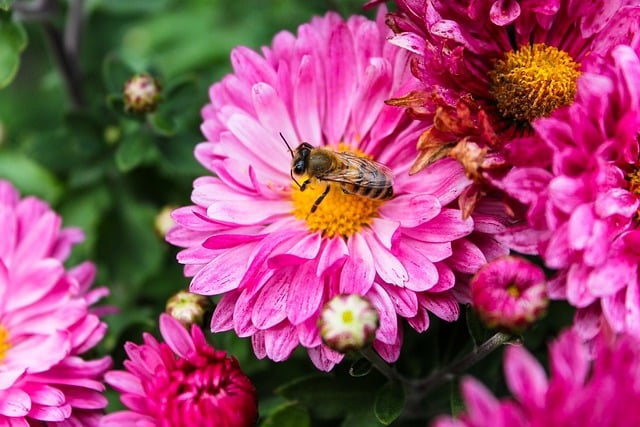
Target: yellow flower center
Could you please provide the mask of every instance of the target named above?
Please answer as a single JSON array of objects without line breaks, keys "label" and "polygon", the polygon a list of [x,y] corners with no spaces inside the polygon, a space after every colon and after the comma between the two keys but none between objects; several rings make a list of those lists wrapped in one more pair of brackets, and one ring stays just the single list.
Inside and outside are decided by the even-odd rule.
[{"label": "yellow flower center", "polygon": [[[366,197],[344,193],[339,184],[315,179],[303,192],[293,183],[292,202],[294,207],[292,213],[296,218],[305,220],[308,228],[311,232],[321,231],[324,236],[329,238],[339,235],[346,238],[358,232],[364,227],[371,225],[373,218],[378,217],[378,208],[385,202]],[[329,192],[317,207],[315,212],[311,212],[313,205],[325,190],[330,185]],[[339,144],[338,151],[351,151],[361,157],[368,157],[363,153],[356,150],[348,150],[345,145]],[[299,183],[304,182],[304,177]]]},{"label": "yellow flower center", "polygon": [[518,51],[513,51],[506,53],[504,59],[497,61],[494,69],[489,75],[491,83],[491,93],[496,101],[498,110],[504,118],[515,121],[521,124],[527,124],[538,118],[547,116],[560,106],[572,104],[576,91],[576,81],[580,74],[579,65],[565,52],[554,47],[543,44],[534,44],[521,47]]},{"label": "yellow flower center", "polygon": [[347,310],[342,313],[342,319],[345,324],[352,323],[354,319],[354,316],[352,311],[351,310]]},{"label": "yellow flower center", "polygon": [[518,298],[520,296],[520,292],[518,288],[515,284],[510,284],[506,289],[508,295],[514,298]]},{"label": "yellow flower center", "polygon": [[3,327],[4,326],[0,325],[0,361],[1,363],[4,358],[6,353],[9,349],[11,345],[9,341],[9,334],[8,330]]}]

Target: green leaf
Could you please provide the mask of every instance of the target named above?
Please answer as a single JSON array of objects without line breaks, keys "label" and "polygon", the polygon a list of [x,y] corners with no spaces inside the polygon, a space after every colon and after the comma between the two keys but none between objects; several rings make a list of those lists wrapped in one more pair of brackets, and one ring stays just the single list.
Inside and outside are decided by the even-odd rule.
[{"label": "green leaf", "polygon": [[401,384],[395,380],[384,385],[377,393],[374,408],[375,414],[379,421],[385,425],[388,425],[396,419],[401,413],[404,407],[405,401],[404,391]]},{"label": "green leaf", "polygon": [[160,267],[165,243],[159,239],[154,230],[154,221],[157,210],[151,206],[140,202],[127,195],[119,194],[119,199],[114,199],[114,209],[110,211],[107,220],[103,222],[99,235],[98,250],[100,259],[104,259],[113,282],[112,291],[114,295],[120,295],[129,299],[135,298],[136,286],[152,276]]},{"label": "green leaf", "polygon": [[115,154],[115,159],[117,167],[123,172],[127,172],[133,169],[143,163],[154,158],[158,153],[153,140],[150,136],[140,132],[128,136],[122,141]]},{"label": "green leaf", "polygon": [[103,79],[108,91],[112,94],[121,96],[123,92],[125,82],[135,74],[135,71],[124,61],[119,56],[111,55],[106,57],[102,64]]},{"label": "green leaf", "polygon": [[384,426],[377,418],[373,411],[373,407],[369,407],[367,408],[353,410],[347,414],[344,420],[341,424],[342,427],[373,427]]},{"label": "green leaf", "polygon": [[368,379],[372,376],[358,378],[346,377],[336,377],[332,375],[306,377],[296,380],[279,388],[275,392],[289,399],[297,401],[313,411],[318,417],[326,419],[341,418],[356,408],[370,407],[373,403],[371,389],[376,386]]},{"label": "green leaf", "polygon": [[175,125],[173,121],[167,116],[163,114],[159,113],[155,113],[147,115],[149,125],[153,130],[156,134],[164,136],[173,136],[175,133]]},{"label": "green leaf", "polygon": [[109,192],[106,186],[94,186],[89,189],[73,194],[68,194],[58,207],[58,211],[63,218],[65,225],[79,227],[84,231],[87,240],[81,244],[91,249],[87,252],[91,253],[94,246],[98,227],[105,214],[111,205],[112,200]]},{"label": "green leaf", "polygon": [[10,9],[13,2],[13,0],[0,0],[0,10],[8,11]]},{"label": "green leaf", "polygon": [[5,12],[0,12],[0,88],[6,87],[14,78],[19,67],[21,53],[25,48],[27,44],[27,35],[22,25],[18,23],[11,21],[9,14]]},{"label": "green leaf", "polygon": [[289,402],[273,411],[261,424],[261,427],[311,427],[311,418],[306,408],[295,402]]},{"label": "green leaf", "polygon": [[63,187],[56,177],[46,169],[28,157],[21,153],[6,151],[0,151],[0,177],[10,181],[25,194],[34,195],[46,200],[50,203],[54,203],[62,196]]}]

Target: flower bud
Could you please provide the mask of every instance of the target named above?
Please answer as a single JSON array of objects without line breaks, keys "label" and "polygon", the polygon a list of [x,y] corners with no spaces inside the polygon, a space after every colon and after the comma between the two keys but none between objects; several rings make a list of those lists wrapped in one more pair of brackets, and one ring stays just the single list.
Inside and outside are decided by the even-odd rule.
[{"label": "flower bud", "polygon": [[490,327],[513,332],[521,331],[542,317],[548,305],[546,278],[541,268],[522,258],[511,256],[505,256],[494,260],[481,268],[471,280],[471,293],[472,303],[480,318]]},{"label": "flower bud", "polygon": [[150,74],[136,74],[127,81],[124,86],[124,95],[125,111],[136,114],[143,114],[154,111],[161,100],[161,88],[159,83]]},{"label": "flower bud", "polygon": [[379,324],[379,316],[377,311],[367,299],[356,294],[349,295],[337,295],[327,302],[323,308],[319,321],[320,334],[324,343],[330,348],[341,353],[358,350],[372,343]]},{"label": "flower bud", "polygon": [[191,293],[187,291],[179,291],[168,300],[166,306],[166,313],[180,322],[186,327],[188,327],[192,324],[201,324],[205,314],[210,307],[210,303],[207,297]]},{"label": "flower bud", "polygon": [[158,235],[164,238],[167,232],[175,225],[175,221],[171,218],[171,212],[177,207],[173,206],[166,206],[159,211],[155,218],[154,223],[155,230]]}]

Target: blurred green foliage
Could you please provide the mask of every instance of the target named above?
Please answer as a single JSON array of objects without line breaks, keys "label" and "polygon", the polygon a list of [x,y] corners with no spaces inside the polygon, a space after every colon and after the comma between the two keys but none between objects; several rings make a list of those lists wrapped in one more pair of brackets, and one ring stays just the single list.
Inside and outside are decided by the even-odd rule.
[{"label": "blurred green foliage", "polygon": [[[6,86],[0,93],[0,178],[10,179],[25,195],[35,195],[46,200],[62,215],[65,225],[82,227],[87,239],[74,249],[70,265],[89,259],[98,264],[98,283],[112,289],[107,303],[117,307],[120,313],[108,317],[109,332],[98,352],[112,355],[117,367],[124,357],[122,345],[126,340],[141,342],[141,331],[157,332],[157,319],[169,296],[189,285],[176,258],[177,249],[168,245],[154,227],[154,220],[163,207],[188,205],[193,179],[207,172],[193,158],[193,149],[200,140],[200,109],[207,103],[208,87],[230,71],[229,53],[237,44],[256,48],[269,44],[277,31],[294,30],[313,16],[334,9],[345,16],[362,12],[362,0],[245,0],[233,2],[220,0],[86,0],[82,13],[83,25],[78,42],[79,77],[74,94],[55,60],[55,35],[61,36],[67,10],[76,0],[61,3],[47,21],[32,19],[28,13],[16,9],[17,1],[0,0],[0,87]],[[405,402],[396,384],[389,383],[375,370],[364,369],[363,374],[349,376],[349,360],[329,375],[319,375],[301,349],[282,365],[255,359],[249,341],[228,333],[211,336],[212,344],[235,355],[259,391],[262,426],[374,426],[392,423],[406,404],[404,426],[424,425],[425,412],[446,411],[451,400],[451,386],[443,387],[425,410],[422,402]],[[405,343],[398,369],[410,375],[423,375],[470,348],[470,341],[464,321],[443,329],[435,318],[426,337],[406,330]],[[162,82],[164,102],[156,112],[145,117],[130,116],[123,111],[122,84],[136,72],[150,72]],[[477,375],[499,382],[499,353],[477,367]],[[117,397],[111,392],[111,409],[118,407]]]}]

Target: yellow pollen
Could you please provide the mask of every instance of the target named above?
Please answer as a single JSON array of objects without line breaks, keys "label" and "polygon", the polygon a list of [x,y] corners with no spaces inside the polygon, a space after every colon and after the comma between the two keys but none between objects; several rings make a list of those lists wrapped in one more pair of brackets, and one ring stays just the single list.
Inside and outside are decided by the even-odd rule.
[{"label": "yellow pollen", "polygon": [[0,361],[1,363],[4,358],[6,353],[11,347],[11,345],[9,341],[9,334],[8,330],[3,327],[4,326],[0,325]]},{"label": "yellow pollen", "polygon": [[506,52],[504,59],[496,62],[494,70],[489,73],[491,84],[490,91],[497,105],[499,112],[505,119],[512,120],[520,124],[527,124],[538,118],[547,116],[558,107],[571,104],[575,96],[580,65],[573,60],[567,53],[554,47],[543,44],[534,44],[521,47],[518,51]]},{"label": "yellow pollen", "polygon": [[508,294],[512,297],[517,298],[520,296],[520,292],[516,285],[512,284],[506,288]]},{"label": "yellow pollen", "polygon": [[[326,181],[315,180],[302,192],[294,182],[292,192],[293,214],[296,218],[305,220],[308,228],[311,232],[321,231],[324,236],[329,238],[339,235],[346,238],[358,232],[364,227],[371,225],[373,218],[378,217],[377,210],[385,201],[376,200],[366,197],[350,194],[345,194],[337,183],[330,183]],[[325,198],[317,207],[316,211],[311,214],[311,209],[317,199],[325,190],[328,184],[331,188]],[[338,146],[339,152],[350,151],[362,157],[367,157],[364,153],[354,150],[349,150],[343,143]]]},{"label": "yellow pollen", "polygon": [[349,323],[353,322],[354,319],[353,312],[349,310],[348,311],[344,311],[342,315],[342,319],[344,323]]}]

